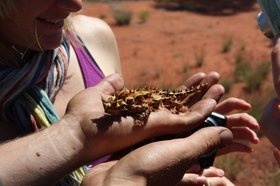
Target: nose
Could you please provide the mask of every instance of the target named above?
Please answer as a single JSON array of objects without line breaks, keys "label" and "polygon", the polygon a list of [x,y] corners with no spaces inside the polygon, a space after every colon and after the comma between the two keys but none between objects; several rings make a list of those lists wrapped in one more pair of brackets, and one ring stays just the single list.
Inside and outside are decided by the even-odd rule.
[{"label": "nose", "polygon": [[82,7],[82,0],[57,0],[56,2],[56,6],[62,9],[64,9],[70,12],[75,12],[79,11]]}]

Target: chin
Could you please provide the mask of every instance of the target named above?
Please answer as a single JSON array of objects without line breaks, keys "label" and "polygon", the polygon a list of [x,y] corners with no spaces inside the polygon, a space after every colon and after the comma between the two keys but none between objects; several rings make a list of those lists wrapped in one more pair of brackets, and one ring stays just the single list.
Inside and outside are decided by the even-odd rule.
[{"label": "chin", "polygon": [[[61,35],[54,37],[45,37],[41,39],[40,38],[40,43],[41,47],[45,50],[49,50],[54,49],[60,46],[61,42],[62,44],[63,36]],[[40,51],[40,47],[38,45],[38,47]]]},{"label": "chin", "polygon": [[54,43],[43,45],[42,46],[43,50],[51,50],[56,48],[59,47],[62,42],[62,39],[60,42]]}]

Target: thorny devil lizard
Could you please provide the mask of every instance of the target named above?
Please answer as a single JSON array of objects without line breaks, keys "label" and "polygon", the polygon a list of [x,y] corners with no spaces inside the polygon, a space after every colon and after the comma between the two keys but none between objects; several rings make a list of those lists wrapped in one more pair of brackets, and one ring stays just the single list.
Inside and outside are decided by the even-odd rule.
[{"label": "thorny devil lizard", "polygon": [[128,89],[126,88],[121,91],[117,92],[108,99],[107,100],[103,99],[102,100],[105,111],[107,114],[118,115],[128,115],[134,118],[136,126],[141,126],[145,124],[151,112],[164,108],[168,109],[172,113],[176,114],[181,113],[186,111],[185,103],[187,99],[187,97],[193,94],[200,92],[209,85],[206,83],[202,83],[202,84],[181,90],[166,90],[155,88],[150,88]]}]

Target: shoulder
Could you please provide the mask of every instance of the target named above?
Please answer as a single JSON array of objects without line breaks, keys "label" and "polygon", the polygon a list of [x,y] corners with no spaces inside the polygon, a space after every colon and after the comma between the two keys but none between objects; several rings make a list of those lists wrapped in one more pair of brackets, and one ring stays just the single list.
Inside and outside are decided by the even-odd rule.
[{"label": "shoulder", "polygon": [[73,28],[74,30],[82,40],[104,73],[107,75],[118,72],[121,73],[120,61],[119,56],[119,52],[115,36],[112,30],[108,24],[104,21],[100,19],[83,15],[77,15],[72,17]]},{"label": "shoulder", "polygon": [[109,25],[104,21],[100,19],[83,15],[77,15],[73,17],[72,18],[73,25],[75,30],[79,36],[86,39],[91,38],[91,41],[93,37],[95,41],[98,40],[104,39],[105,38],[110,39],[115,39],[114,33],[113,32]]}]

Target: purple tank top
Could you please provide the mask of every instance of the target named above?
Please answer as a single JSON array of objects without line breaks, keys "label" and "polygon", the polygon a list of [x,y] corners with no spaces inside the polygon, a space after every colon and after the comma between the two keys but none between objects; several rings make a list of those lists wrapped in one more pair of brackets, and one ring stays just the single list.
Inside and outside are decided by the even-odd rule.
[{"label": "purple tank top", "polygon": [[[71,42],[71,43],[76,54],[81,70],[86,88],[94,86],[100,82],[105,76],[88,50],[85,45],[77,44],[77,42],[73,36],[70,35],[70,40],[74,42]],[[111,155],[109,155],[102,157],[95,161],[90,165],[87,167],[90,168],[100,163],[108,161],[111,157]],[[81,42],[83,41],[79,38]]]},{"label": "purple tank top", "polygon": [[105,77],[103,73],[93,58],[88,50],[85,46],[80,44],[81,45],[76,44],[76,42],[71,42],[72,45],[77,57],[82,73],[85,85],[86,88],[94,86]]}]

